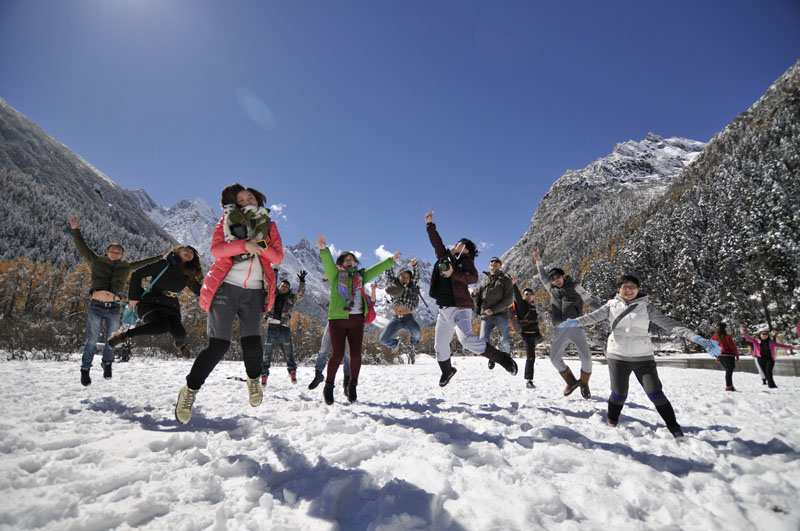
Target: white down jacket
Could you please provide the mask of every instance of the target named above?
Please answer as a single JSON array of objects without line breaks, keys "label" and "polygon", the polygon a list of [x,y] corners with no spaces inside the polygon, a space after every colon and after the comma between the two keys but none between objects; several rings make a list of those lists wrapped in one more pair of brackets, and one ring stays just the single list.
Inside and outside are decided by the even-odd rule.
[{"label": "white down jacket", "polygon": [[610,325],[613,329],[608,337],[606,354],[606,358],[631,361],[644,361],[654,358],[652,344],[648,330],[651,322],[668,332],[692,341],[698,334],[672,319],[666,316],[649,304],[648,296],[642,296],[629,303],[617,295],[595,311],[577,319],[579,326],[584,327],[608,319]]}]

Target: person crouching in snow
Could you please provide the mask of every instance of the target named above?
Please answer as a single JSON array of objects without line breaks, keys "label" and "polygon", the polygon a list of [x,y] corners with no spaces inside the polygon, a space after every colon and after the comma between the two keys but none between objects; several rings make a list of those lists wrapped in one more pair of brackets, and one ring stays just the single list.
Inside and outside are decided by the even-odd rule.
[{"label": "person crouching in snow", "polygon": [[444,245],[433,221],[434,210],[429,210],[425,217],[427,234],[436,254],[437,260],[434,266],[431,279],[430,296],[434,298],[439,308],[435,328],[434,350],[442,373],[439,382],[440,387],[445,387],[456,372],[456,368],[452,367],[450,345],[454,332],[464,348],[499,364],[514,376],[518,372],[517,364],[510,355],[497,349],[487,341],[481,339],[473,334],[471,324],[474,302],[469,290],[469,285],[478,281],[478,273],[474,265],[474,259],[478,252],[473,242],[464,237],[449,249]]},{"label": "person crouching in snow", "polygon": [[649,303],[648,296],[641,293],[639,279],[632,275],[623,275],[617,283],[618,295],[596,310],[576,319],[567,319],[559,327],[584,327],[608,319],[610,326],[606,352],[611,386],[611,393],[608,403],[607,423],[611,426],[616,426],[628,393],[629,376],[633,372],[675,439],[684,435],[675,415],[673,408],[663,392],[657,371],[652,343],[648,331],[651,322],[671,333],[690,340],[700,345],[714,357],[722,353],[718,342],[704,338],[671,318],[665,316]]}]

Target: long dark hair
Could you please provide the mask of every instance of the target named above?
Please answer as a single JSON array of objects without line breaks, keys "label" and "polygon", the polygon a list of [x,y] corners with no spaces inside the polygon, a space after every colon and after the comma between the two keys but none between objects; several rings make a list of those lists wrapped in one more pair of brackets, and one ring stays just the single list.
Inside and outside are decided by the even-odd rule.
[{"label": "long dark hair", "polygon": [[198,253],[196,249],[191,246],[178,246],[171,251],[180,259],[177,254],[178,250],[185,249],[190,250],[193,254],[193,258],[188,262],[184,262],[181,260],[180,268],[181,274],[190,280],[195,280],[200,281],[203,277],[203,273]]},{"label": "long dark hair", "polygon": [[720,339],[724,338],[725,336],[729,335],[727,332],[727,327],[726,323],[722,322],[720,322],[717,326],[715,332],[716,336]]},{"label": "long dark hair", "polygon": [[475,244],[470,240],[466,238],[461,238],[458,243],[462,243],[469,253],[473,258],[478,256],[479,252]]},{"label": "long dark hair", "polygon": [[245,187],[238,183],[234,183],[225,187],[222,191],[221,196],[221,206],[223,207],[228,204],[236,204],[236,196],[243,191],[250,191],[255,197],[259,206],[264,208],[266,201],[266,196],[258,190],[249,187]]}]

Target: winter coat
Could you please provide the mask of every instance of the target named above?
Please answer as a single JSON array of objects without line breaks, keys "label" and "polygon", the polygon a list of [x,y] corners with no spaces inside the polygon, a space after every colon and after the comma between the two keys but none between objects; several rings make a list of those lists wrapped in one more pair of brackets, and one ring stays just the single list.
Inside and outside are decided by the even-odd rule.
[{"label": "winter coat", "polygon": [[[606,354],[606,358],[627,361],[648,361],[654,359],[654,351],[648,330],[651,322],[671,333],[692,341],[699,334],[685,327],[678,322],[664,315],[650,304],[646,295],[644,294],[628,304],[619,294],[598,309],[584,316],[577,318],[578,326],[585,327],[607,318],[613,329],[608,337]],[[614,328],[613,325],[621,317]]]},{"label": "winter coat", "polygon": [[[481,312],[481,319],[484,320],[494,317],[509,317],[509,308],[514,301],[514,286],[510,277],[500,270],[497,274],[492,275],[488,272],[484,272],[485,275],[474,298],[475,305]],[[484,312],[488,309],[492,310],[492,315],[486,315]]]},{"label": "winter coat", "polygon": [[[199,305],[208,313],[214,295],[233,265],[233,257],[246,253],[245,240],[240,239],[229,242],[225,242],[224,225],[224,215],[215,227],[212,238],[211,251],[215,260],[205,277],[201,290]],[[267,295],[264,311],[267,312],[272,308],[274,301],[276,281],[273,266],[277,266],[282,262],[284,254],[281,238],[275,223],[271,222],[269,234],[267,241],[267,247],[258,257],[262,266],[263,274],[264,288]]]},{"label": "winter coat", "polygon": [[[464,252],[457,260],[445,246],[433,223],[428,223],[426,227],[430,241],[436,253],[437,261],[433,269],[429,294],[434,298],[439,306],[451,306],[474,309],[474,302],[469,290],[469,285],[478,281],[478,273],[474,265],[474,259],[472,255]],[[444,260],[449,260],[453,265],[453,272],[450,277],[445,277],[440,273],[439,264]]]},{"label": "winter coat", "polygon": [[[754,346],[753,352],[752,354],[757,357],[761,357],[761,348],[762,340],[758,337],[754,338],[744,333],[743,336],[745,340],[746,340]],[[768,339],[769,344],[768,344],[771,356],[773,360],[776,358],[775,350],[779,348],[782,348],[790,350],[797,350],[795,346],[784,345]]]},{"label": "winter coat", "polygon": [[528,334],[539,334],[538,315],[534,305],[529,304],[522,295],[516,284],[513,284],[514,298],[514,305],[515,313],[521,327],[521,333]]},{"label": "winter coat", "polygon": [[[411,279],[409,283],[405,288],[402,295],[396,298],[391,296],[391,308],[394,309],[401,306],[413,312],[419,304],[419,298],[420,294],[419,287],[419,268],[417,263],[412,264]],[[397,278],[394,274],[392,268],[386,270],[386,275],[390,283]]]},{"label": "winter coat", "polygon": [[147,258],[131,262],[124,260],[112,260],[104,255],[98,255],[88,247],[80,229],[72,229],[71,233],[78,252],[90,266],[91,271],[90,284],[90,293],[103,290],[118,294],[123,292],[125,284],[131,271],[161,259],[161,254]]},{"label": "winter coat", "polygon": [[556,287],[549,279],[548,275],[545,273],[541,262],[536,262],[537,267],[540,280],[545,288],[549,293],[551,297],[551,314],[554,325],[557,325],[569,318],[576,318],[583,314],[583,305],[585,301],[593,311],[602,306],[600,301],[591,295],[578,283],[568,275],[564,276],[564,281],[561,288]]},{"label": "winter coat", "polygon": [[285,294],[282,294],[276,290],[275,297],[275,303],[266,318],[270,319],[274,318],[275,311],[281,300],[282,302],[281,314],[279,319],[281,324],[288,326],[296,303],[300,301],[304,296],[305,292],[305,281],[301,279],[297,292],[293,293],[290,291]]},{"label": "winter coat", "polygon": [[[138,308],[162,309],[180,315],[180,303],[177,295],[187,287],[198,296],[202,285],[200,281],[187,279],[181,272],[181,259],[171,252],[166,258],[133,271],[131,277],[128,295],[129,300],[140,301]],[[151,277],[151,284],[152,288],[143,297],[142,279]],[[154,285],[152,281],[163,271],[164,272]]]},{"label": "winter coat", "polygon": [[737,348],[733,339],[730,335],[726,335],[720,340],[715,332],[711,339],[719,342],[721,347],[722,352],[721,356],[735,356],[738,360],[739,356],[739,353]]},{"label": "winter coat", "polygon": [[[329,248],[325,248],[320,251],[321,260],[327,277],[330,288],[330,296],[328,312],[328,319],[349,319],[350,313],[345,307],[347,300],[338,292],[338,277],[339,271],[333,259]],[[360,277],[359,281],[366,293],[367,288],[364,287],[367,283],[376,278],[394,264],[394,259],[390,257],[366,269],[360,269],[356,274]],[[358,296],[362,297],[364,317],[366,316],[369,310],[367,298],[363,294],[360,289],[356,289]],[[347,286],[348,294],[353,288],[353,276],[348,274]]]}]

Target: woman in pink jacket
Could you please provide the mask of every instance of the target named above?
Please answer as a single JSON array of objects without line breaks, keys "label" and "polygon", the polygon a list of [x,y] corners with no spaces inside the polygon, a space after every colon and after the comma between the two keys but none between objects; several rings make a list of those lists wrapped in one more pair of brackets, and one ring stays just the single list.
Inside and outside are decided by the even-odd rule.
[{"label": "woman in pink jacket", "polygon": [[757,358],[757,362],[762,369],[767,381],[769,388],[777,388],[773,378],[773,371],[775,363],[775,349],[782,348],[792,350],[798,349],[795,347],[781,344],[769,339],[769,333],[765,330],[761,331],[756,338],[751,337],[744,331],[744,327],[740,327],[740,331],[745,339],[753,345],[753,355]]},{"label": "woman in pink jacket", "polygon": [[254,407],[260,405],[263,395],[259,380],[262,366],[262,348],[261,323],[264,313],[271,309],[275,295],[275,274],[273,270],[283,259],[283,246],[277,227],[268,217],[269,210],[264,207],[267,198],[260,191],[237,184],[228,185],[222,192],[221,202],[224,214],[214,230],[211,247],[215,260],[204,280],[200,295],[199,305],[208,312],[207,325],[208,345],[199,353],[180,392],[175,411],[176,420],[183,424],[189,422],[196,394],[214,368],[227,352],[231,342],[234,318],[238,317],[243,359],[248,377],[247,384],[250,404]]}]

